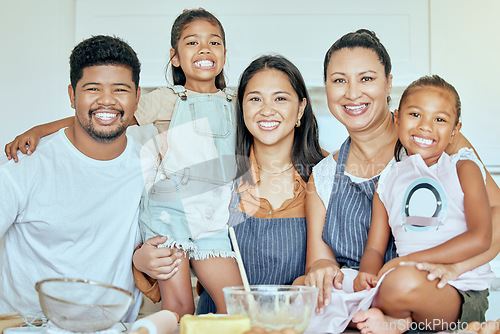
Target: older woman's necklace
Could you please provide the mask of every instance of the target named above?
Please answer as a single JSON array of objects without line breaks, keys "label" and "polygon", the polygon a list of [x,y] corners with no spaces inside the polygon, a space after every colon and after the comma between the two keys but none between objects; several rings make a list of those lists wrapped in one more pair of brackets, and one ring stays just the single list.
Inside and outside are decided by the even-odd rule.
[{"label": "older woman's necklace", "polygon": [[274,175],[278,175],[286,172],[292,169],[293,168],[293,164],[290,165],[290,166],[280,171],[274,172],[267,171],[263,169],[259,166],[258,167],[259,170],[267,174]]},{"label": "older woman's necklace", "polygon": [[[355,152],[356,151],[351,148],[350,152],[352,152],[356,158],[360,161],[365,162],[363,163],[367,164],[371,161],[379,154],[380,154],[380,150],[378,150],[372,155],[368,158],[365,157],[364,159],[360,158]],[[392,138],[393,136],[391,135],[381,148],[385,147],[387,145],[391,142],[393,138]]]}]

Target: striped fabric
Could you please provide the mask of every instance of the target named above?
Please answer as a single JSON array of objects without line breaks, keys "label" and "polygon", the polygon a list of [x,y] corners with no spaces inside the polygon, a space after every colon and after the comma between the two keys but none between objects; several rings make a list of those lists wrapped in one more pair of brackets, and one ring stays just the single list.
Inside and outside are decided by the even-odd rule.
[{"label": "striped fabric", "polygon": [[[325,223],[322,236],[326,244],[330,246],[333,251],[340,266],[345,266],[355,269],[359,269],[359,263],[367,241],[368,232],[371,221],[372,207],[372,203],[373,197],[379,177],[378,175],[367,181],[360,183],[354,183],[348,176],[344,175],[345,166],[350,148],[350,137],[348,137],[339,150],[338,158],[334,181],[325,219]],[[391,235],[385,256],[385,262],[397,256],[393,238]]]},{"label": "striped fabric", "polygon": [[[240,198],[238,194],[233,194],[231,201],[229,223],[234,229],[250,285],[261,284],[291,284],[295,278],[305,273],[306,246],[306,217],[289,218],[259,219],[237,210]],[[197,314],[216,313],[215,306],[208,293],[204,291],[201,295],[197,308]]]},{"label": "striped fabric", "polygon": [[248,216],[246,222],[235,227],[235,231],[249,281],[250,284],[290,284],[299,276],[304,274],[305,270],[306,242],[306,222],[304,217],[300,218],[292,218],[260,219]]}]

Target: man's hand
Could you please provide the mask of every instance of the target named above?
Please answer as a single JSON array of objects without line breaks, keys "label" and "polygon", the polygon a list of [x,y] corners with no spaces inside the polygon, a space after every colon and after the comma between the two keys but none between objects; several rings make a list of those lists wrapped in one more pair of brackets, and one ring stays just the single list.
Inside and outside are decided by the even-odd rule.
[{"label": "man's hand", "polygon": [[183,256],[183,252],[174,248],[162,247],[158,248],[157,246],[167,241],[166,237],[157,236],[149,239],[142,245],[142,247],[134,252],[133,259],[134,266],[140,271],[148,275],[149,277],[160,280],[165,280],[171,278],[178,270],[178,265],[182,262],[181,257]]}]

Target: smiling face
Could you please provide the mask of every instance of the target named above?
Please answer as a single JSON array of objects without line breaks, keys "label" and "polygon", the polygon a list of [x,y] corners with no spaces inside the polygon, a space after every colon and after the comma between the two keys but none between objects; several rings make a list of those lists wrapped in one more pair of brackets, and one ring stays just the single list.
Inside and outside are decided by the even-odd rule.
[{"label": "smiling face", "polygon": [[172,48],[170,52],[172,65],[176,67],[181,67],[185,75],[186,79],[185,88],[191,90],[202,92],[208,89],[210,93],[217,91],[215,84],[215,77],[223,70],[226,52],[222,37],[222,33],[219,27],[204,19],[200,19],[191,22],[184,27],[177,44],[177,51]]},{"label": "smiling face", "polygon": [[266,68],[258,72],[249,80],[245,90],[242,102],[243,117],[246,127],[253,136],[255,145],[285,145],[290,147],[285,149],[291,150],[293,142],[295,125],[302,116],[307,102],[305,98],[301,101],[291,84],[287,75],[280,71]]},{"label": "smiling face", "polygon": [[123,135],[134,115],[138,102],[140,94],[140,89],[136,90],[135,84],[132,80],[132,71],[128,68],[124,66],[106,65],[98,65],[84,68],[82,78],[78,81],[74,91],[72,86],[67,87],[70,98],[72,107],[76,111],[75,115],[77,122],[75,122],[75,128],[83,129],[93,140],[104,143],[113,141]]},{"label": "smiling face", "polygon": [[398,135],[401,142],[407,151],[408,155],[420,154],[428,166],[435,164],[450,142],[460,129],[460,123],[457,124],[457,112],[455,108],[456,104],[454,96],[448,91],[442,88],[427,86],[413,88],[400,106],[400,110],[396,111],[396,122],[398,126]]},{"label": "smiling face", "polygon": [[392,75],[387,78],[385,74],[385,69],[374,50],[358,47],[340,49],[332,54],[326,73],[326,91],[329,109],[334,116],[350,131],[359,131],[365,129],[375,122],[383,120],[388,110],[387,98],[392,88]]}]

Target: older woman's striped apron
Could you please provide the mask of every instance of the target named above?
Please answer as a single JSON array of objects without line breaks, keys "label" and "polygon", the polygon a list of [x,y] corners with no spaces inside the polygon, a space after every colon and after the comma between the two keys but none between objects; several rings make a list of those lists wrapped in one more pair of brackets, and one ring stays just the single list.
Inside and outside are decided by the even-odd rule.
[{"label": "older woman's striped apron", "polygon": [[[341,147],[338,156],[333,186],[326,214],[322,237],[325,242],[333,251],[340,266],[345,266],[355,269],[359,269],[359,265],[367,240],[368,232],[371,221],[373,197],[379,177],[378,175],[364,182],[358,183],[353,182],[344,172],[350,148],[351,139],[348,137]],[[385,262],[397,256],[394,241],[391,235],[385,255]]]},{"label": "older woman's striped apron", "polygon": [[[240,195],[233,192],[230,208],[229,226],[234,226],[236,236],[250,285],[263,284],[274,284],[285,285],[290,284],[299,276],[304,275],[305,271],[306,249],[306,222],[305,217],[287,218],[259,219],[238,210]],[[215,305],[206,290],[200,296],[196,314],[216,313]]]}]

